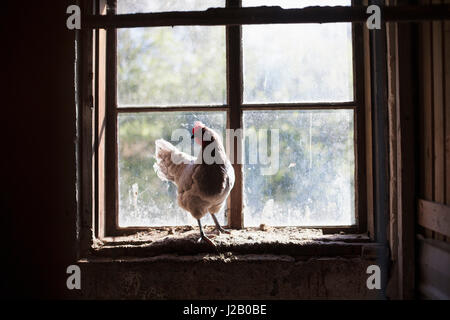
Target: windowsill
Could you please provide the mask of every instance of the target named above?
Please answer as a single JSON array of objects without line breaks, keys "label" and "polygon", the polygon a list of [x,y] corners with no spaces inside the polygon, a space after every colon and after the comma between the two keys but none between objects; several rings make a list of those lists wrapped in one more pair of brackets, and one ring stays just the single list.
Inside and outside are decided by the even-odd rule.
[{"label": "windowsill", "polygon": [[355,257],[374,258],[379,247],[378,243],[374,243],[364,234],[335,234],[323,235],[321,230],[292,227],[270,228],[264,231],[257,228],[248,228],[240,230],[230,230],[231,234],[217,234],[213,232],[213,228],[208,226],[205,230],[207,236],[211,238],[217,246],[216,251],[205,243],[198,243],[199,234],[198,228],[194,228],[189,227],[163,228],[158,228],[128,236],[108,238],[96,242],[91,251],[92,257],[115,259],[134,258],[146,258],[164,255],[180,256],[204,254],[205,253],[223,256],[244,255],[280,255],[298,258],[321,257],[337,257],[350,258]]}]

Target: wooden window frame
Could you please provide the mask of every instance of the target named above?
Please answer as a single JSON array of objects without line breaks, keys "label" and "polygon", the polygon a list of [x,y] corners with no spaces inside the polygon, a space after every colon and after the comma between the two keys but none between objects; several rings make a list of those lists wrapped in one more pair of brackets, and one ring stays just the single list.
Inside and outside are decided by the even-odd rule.
[{"label": "wooden window frame", "polygon": [[[96,174],[96,185],[99,191],[103,190],[96,199],[97,206],[96,215],[97,236],[118,236],[136,233],[143,230],[147,230],[152,227],[119,227],[118,220],[119,211],[118,196],[118,159],[117,136],[117,119],[119,113],[191,111],[227,111],[227,128],[232,129],[242,128],[242,119],[243,111],[250,110],[328,110],[345,109],[354,111],[355,193],[355,225],[349,226],[317,226],[313,227],[329,232],[361,233],[366,231],[367,225],[365,165],[365,135],[364,124],[365,102],[364,93],[363,32],[361,24],[352,23],[353,71],[353,101],[338,103],[295,103],[243,104],[242,47],[242,25],[226,25],[227,100],[225,105],[212,107],[206,106],[193,107],[189,106],[165,107],[118,107],[117,100],[117,33],[115,28],[110,28],[106,30],[97,29],[96,34],[98,38],[94,41],[97,53],[94,64],[98,71],[99,76],[95,84],[98,106],[96,114],[96,132],[103,136],[102,143],[97,146],[99,156],[104,158],[104,163],[98,163]],[[237,159],[233,159],[236,176],[236,182],[228,200],[229,213],[227,227],[239,229],[243,227],[243,182],[242,165],[238,163]],[[107,15],[115,15],[116,0],[109,0]],[[241,0],[226,0],[227,8],[240,7]],[[237,157],[238,142],[236,140],[234,156]],[[102,88],[106,88],[105,97],[102,97]],[[101,109],[102,99],[105,99],[104,103],[105,109]],[[104,8],[99,8],[98,12],[104,12]],[[99,131],[98,128],[104,128],[105,132]],[[99,123],[107,124],[99,127]],[[104,187],[101,186],[104,178]]]},{"label": "wooden window frame", "polygon": [[[261,104],[243,104],[242,49],[242,24],[224,24],[226,29],[227,99],[225,106],[194,106],[117,108],[117,29],[108,22],[107,27],[90,29],[82,31],[81,79],[82,91],[82,103],[86,100],[93,100],[89,104],[91,111],[81,116],[82,126],[92,125],[91,130],[83,128],[84,152],[92,157],[83,157],[82,166],[92,166],[92,171],[83,171],[83,178],[92,177],[92,184],[87,188],[83,188],[80,196],[87,198],[82,202],[92,201],[92,225],[86,238],[100,238],[127,235],[152,228],[153,227],[119,227],[118,222],[119,207],[118,202],[118,175],[117,120],[118,114],[123,112],[186,111],[227,111],[227,128],[233,129],[242,128],[242,113],[247,110],[325,110],[346,109],[354,111],[355,193],[355,226],[316,226],[312,228],[322,229],[326,233],[333,233],[343,231],[347,233],[363,233],[367,231],[367,204],[365,144],[366,137],[365,120],[366,101],[365,92],[363,23],[352,23],[353,71],[353,101],[340,103],[283,103]],[[238,229],[243,228],[243,188],[242,165],[234,159],[234,167],[236,175],[236,182],[228,200],[230,211],[228,215],[228,227]],[[116,0],[100,0],[94,1],[93,15],[107,17],[115,15]],[[226,8],[235,8],[240,6],[241,0],[226,0]],[[353,0],[352,5],[361,4],[360,0]],[[92,149],[86,150],[87,143],[91,143]],[[234,143],[236,157],[238,144]],[[288,17],[284,23],[291,23]],[[312,19],[320,21],[320,16]],[[193,22],[182,25],[196,24]]]}]

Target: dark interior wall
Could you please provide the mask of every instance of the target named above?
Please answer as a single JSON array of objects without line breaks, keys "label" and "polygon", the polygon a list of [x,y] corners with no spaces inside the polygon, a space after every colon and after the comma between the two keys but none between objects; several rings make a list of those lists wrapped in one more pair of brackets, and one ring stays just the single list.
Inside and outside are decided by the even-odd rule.
[{"label": "dark interior wall", "polygon": [[[4,247],[1,267],[5,269],[0,281],[2,292],[10,298],[57,298],[74,297],[66,288],[66,267],[75,262],[76,240],[76,168],[75,155],[76,121],[74,75],[75,47],[75,33],[66,28],[66,11],[69,1],[33,1],[26,4],[12,0],[3,1],[1,24],[4,58],[4,108],[7,112],[2,123],[4,154],[0,159],[2,165],[1,222]],[[140,264],[96,264],[81,267],[88,273],[83,278],[84,298],[135,298],[188,297],[195,298],[252,297],[251,290],[256,290],[254,297],[265,298],[368,298],[375,293],[366,291],[364,279],[367,265],[373,263],[370,259],[366,261],[357,258],[332,260],[324,258],[307,261],[260,261],[256,262],[238,261],[227,267],[220,263],[202,263],[199,268],[194,260],[179,268],[180,264],[169,262],[144,262]],[[132,287],[131,294],[128,289],[129,276],[143,279],[138,287]],[[198,287],[206,275],[210,281],[208,290],[203,292]],[[179,287],[197,286],[196,292],[179,291]],[[245,286],[239,287],[230,284],[239,283],[240,276],[246,279]],[[163,277],[169,269],[174,278]],[[290,272],[272,273],[274,268]],[[247,275],[253,275],[256,269],[260,271],[260,277]],[[196,267],[203,272],[194,273]],[[212,292],[213,288],[219,288],[219,292]]]},{"label": "dark interior wall", "polygon": [[[419,128],[420,150],[420,165],[419,170],[420,184],[419,197],[425,200],[443,204],[450,206],[450,21],[423,22],[420,27],[420,55],[419,68],[421,72],[420,91],[420,124]],[[450,239],[443,234],[429,230],[422,230],[425,236],[439,240],[450,242]],[[430,0],[424,0],[423,3],[430,3]],[[431,1],[436,4],[442,1]]]},{"label": "dark interior wall", "polygon": [[[4,247],[1,267],[5,269],[0,280],[2,293],[11,298],[65,298],[69,297],[96,298],[221,298],[229,297],[291,298],[370,298],[376,293],[367,291],[364,280],[367,265],[374,263],[373,259],[350,258],[346,259],[314,259],[306,261],[275,259],[252,261],[242,258],[229,265],[219,262],[198,262],[194,258],[181,263],[156,260],[146,262],[81,264],[83,292],[72,292],[66,289],[66,267],[76,260],[76,164],[75,153],[76,121],[74,75],[75,47],[75,33],[66,28],[66,11],[69,1],[34,1],[24,5],[20,2],[9,0],[3,3],[1,24],[2,38],[6,45],[2,49],[6,53],[3,76],[6,100],[3,106],[7,112],[2,123],[4,154],[1,158],[2,166],[1,221]],[[202,289],[205,277],[209,280],[207,289]],[[195,292],[189,291],[189,287],[196,287]],[[243,280],[245,284],[235,286]]]},{"label": "dark interior wall", "polygon": [[[66,11],[69,1],[34,1],[24,5],[20,2],[9,0],[2,11],[2,25],[5,57],[4,72],[6,102],[2,105],[7,112],[2,125],[4,154],[1,158],[2,164],[1,221],[4,247],[2,261],[1,292],[10,298],[64,298],[71,297],[94,298],[220,298],[228,297],[291,298],[367,298],[374,294],[365,288],[365,270],[368,264],[374,263],[374,259],[315,259],[307,261],[287,260],[248,261],[243,258],[228,265],[221,262],[201,262],[187,258],[181,263],[156,260],[137,263],[82,263],[82,292],[73,292],[66,289],[66,267],[76,261],[76,161],[75,156],[76,118],[74,81],[75,33],[66,28]],[[206,278],[209,285],[203,289]]]},{"label": "dark interior wall", "polygon": [[2,104],[3,113],[2,122],[2,164],[1,221],[3,242],[2,268],[6,268],[0,280],[2,294],[8,297],[63,297],[68,293],[65,289],[66,267],[74,261],[76,203],[75,144],[74,63],[75,53],[74,49],[75,33],[66,28],[66,8],[75,1],[20,1],[8,0],[2,2],[1,18],[2,48],[2,98],[6,97]]},{"label": "dark interior wall", "polygon": [[[0,158],[2,187],[0,194],[0,220],[2,228],[1,236],[3,240],[1,290],[3,295],[12,298],[24,297],[33,298],[63,298],[72,296],[65,286],[67,266],[75,262],[76,229],[76,173],[75,150],[76,125],[74,74],[75,48],[75,33],[66,28],[66,8],[76,1],[52,0],[22,2],[11,0],[2,1],[0,28],[2,43],[3,68],[2,77],[2,97],[7,97],[3,103],[2,140],[3,152]],[[445,105],[436,105],[435,98],[436,75],[428,68],[431,77],[422,82],[421,94],[431,92],[430,101],[434,102],[428,105],[422,104],[423,115],[439,110],[446,116],[444,126],[446,135],[442,141],[442,148],[447,152],[436,158],[431,150],[439,151],[435,141],[437,137],[434,127],[422,127],[420,134],[424,143],[430,143],[430,150],[422,144],[423,154],[429,157],[431,165],[427,166],[424,159],[420,168],[422,190],[420,196],[427,200],[437,201],[439,194],[449,205],[448,167],[448,134],[450,130],[448,126],[448,91],[448,68],[443,71],[442,81]],[[102,277],[95,281],[96,275],[109,279],[107,270],[117,270],[127,284],[127,271],[117,265],[110,267],[101,266],[91,269],[92,279],[91,291],[85,297],[106,296],[108,292],[95,290],[101,286]],[[153,269],[149,263],[143,269],[132,266],[130,270],[143,277],[152,272],[160,272],[172,264],[160,264]],[[186,279],[187,283],[195,283],[195,276],[188,272],[188,279],[182,269],[179,275],[180,279]],[[112,297],[125,297],[119,288],[110,284]],[[355,292],[347,293],[351,297],[363,297],[368,294],[355,286]],[[150,288],[154,285],[151,277],[143,280],[142,288]],[[445,168],[447,176],[440,177],[436,170],[442,164]],[[301,273],[305,270],[300,263],[291,270]],[[423,230],[423,234],[439,239],[440,235]],[[447,42],[442,42],[444,57],[448,57]],[[356,271],[351,267],[342,269],[349,276]],[[425,48],[433,58],[432,46],[428,44]],[[296,291],[283,292],[286,297],[292,297]],[[448,184],[438,190],[440,181]],[[434,117],[428,121],[440,121],[441,117]],[[331,273],[334,278],[338,284],[339,275]],[[448,66],[450,59],[446,58],[444,66]],[[325,273],[327,262],[321,265]],[[223,282],[229,282],[230,278],[224,277]],[[274,288],[266,288],[269,293]],[[340,297],[337,290],[334,296]],[[317,273],[319,278],[325,274]],[[444,29],[448,36],[448,27]]]},{"label": "dark interior wall", "polygon": [[[449,221],[450,213],[450,21],[433,21],[420,24],[419,46],[420,50],[419,59],[420,80],[419,87],[420,96],[419,109],[419,165],[418,169],[420,182],[419,195],[419,215],[416,223],[419,236],[417,261],[418,271],[417,288],[420,295],[425,298],[444,299],[450,299],[450,225]],[[421,0],[422,4],[437,3],[449,3],[449,0]]]}]

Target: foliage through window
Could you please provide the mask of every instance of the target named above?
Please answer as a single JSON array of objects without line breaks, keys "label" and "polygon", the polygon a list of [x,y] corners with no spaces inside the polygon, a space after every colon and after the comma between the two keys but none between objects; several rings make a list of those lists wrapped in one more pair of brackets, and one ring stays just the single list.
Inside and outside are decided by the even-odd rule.
[{"label": "foliage through window", "polygon": [[[242,193],[244,226],[257,226],[263,223],[274,226],[351,226],[357,223],[355,202],[356,138],[357,105],[355,101],[354,39],[352,23],[321,24],[244,25],[239,27],[242,35],[239,55],[243,58],[241,72],[243,83],[239,108],[244,132],[279,129],[279,147],[278,168],[273,175],[260,175],[261,164],[249,163],[248,141],[244,139],[243,170]],[[228,99],[230,63],[227,59],[227,26],[173,26],[117,29],[117,94],[118,227],[197,225],[196,220],[177,206],[175,186],[158,178],[153,168],[156,139],[163,138],[177,145],[177,141],[171,141],[173,130],[181,128],[191,130],[194,121],[201,121],[221,134],[226,142],[226,129],[235,114]],[[205,10],[210,7],[225,7],[225,1],[188,0],[184,1],[117,0],[117,14],[152,12]],[[244,0],[242,6],[278,5],[284,8],[299,8],[312,5],[351,5],[349,0],[334,1]],[[227,224],[229,217],[225,209],[218,217],[221,224]],[[204,223],[213,224],[209,214]]]}]

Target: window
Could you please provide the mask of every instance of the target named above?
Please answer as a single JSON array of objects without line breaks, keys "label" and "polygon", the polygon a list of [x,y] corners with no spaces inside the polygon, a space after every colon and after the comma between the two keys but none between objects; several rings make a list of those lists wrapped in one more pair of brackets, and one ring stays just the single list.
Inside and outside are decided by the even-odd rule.
[{"label": "window", "polygon": [[[173,130],[183,128],[190,130],[194,121],[200,120],[226,137],[226,129],[244,129],[242,159],[233,158],[236,175],[236,183],[225,210],[218,215],[220,222],[231,227],[257,226],[263,223],[273,226],[299,226],[328,228],[335,230],[364,231],[365,201],[359,190],[364,178],[362,157],[364,110],[363,87],[357,80],[363,78],[361,63],[362,56],[361,25],[349,23],[309,24],[282,23],[249,25],[229,24],[196,25],[194,15],[190,22],[165,26],[120,27],[108,26],[106,30],[97,30],[97,71],[104,69],[105,111],[96,110],[97,131],[105,139],[99,139],[99,147],[103,142],[105,150],[104,162],[97,162],[96,180],[99,185],[104,175],[104,210],[100,210],[103,197],[97,199],[99,225],[104,218],[105,234],[112,235],[126,234],[150,227],[196,224],[189,214],[178,207],[176,200],[176,186],[159,179],[153,169],[154,141],[160,137],[170,141]],[[279,6],[284,9],[304,7],[314,5],[351,5],[350,0],[329,1],[247,0],[134,1],[118,0],[108,2],[108,15],[123,14],[131,21],[142,17],[138,13],[157,13],[164,15],[173,11],[172,18],[186,11],[201,11],[211,8],[233,8],[266,6]],[[249,163],[249,138],[254,133],[267,132],[267,143],[280,142],[276,169],[270,174],[260,174],[268,163]],[[101,102],[102,86],[97,82],[97,102]],[[204,223],[213,223],[207,216]],[[270,129],[278,129],[277,135]]]}]

